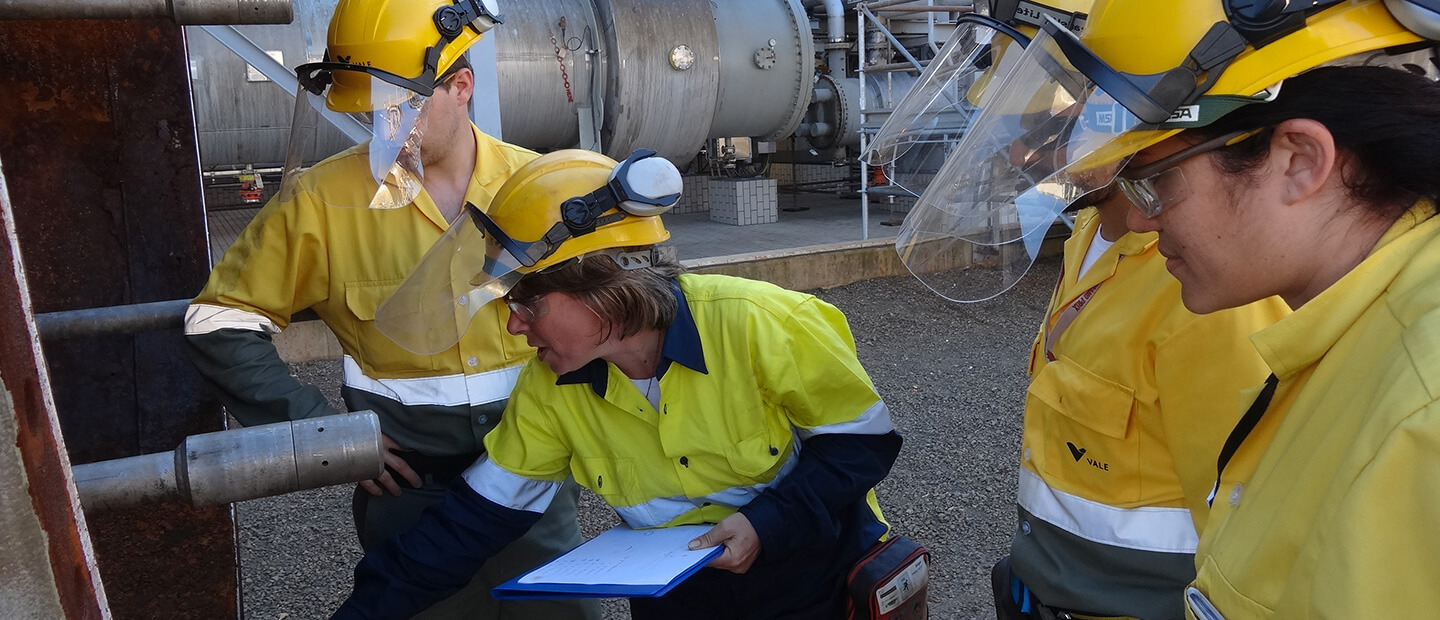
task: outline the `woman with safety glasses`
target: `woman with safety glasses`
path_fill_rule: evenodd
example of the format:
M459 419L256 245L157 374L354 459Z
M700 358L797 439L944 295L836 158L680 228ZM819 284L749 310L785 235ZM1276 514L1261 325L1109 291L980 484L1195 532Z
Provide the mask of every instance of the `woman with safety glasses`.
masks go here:
M985 190L981 182L955 188L937 179L902 225L895 243L900 257L922 282L947 299L969 303L1000 294L1027 272L1060 208L1076 212L1059 275L1030 351L1015 502L1017 515L1007 555L995 563L991 576L997 618L1005 620L1081 617L1173 618L1183 616L1183 591L1195 577L1194 554L1209 511L1205 500L1213 481L1215 456L1239 416L1233 403L1213 396L1259 383L1269 372L1247 338L1289 311L1274 297L1222 312L1198 315L1183 308L1179 284L1167 271L1154 234L1131 231L1125 223L1132 201L1113 184L1076 198L1035 192L984 221L947 208L958 192ZM956 100L978 104L995 89L1048 14L1078 33L1092 7L1090 0L1050 0L1037 12L990 1L988 19L971 14L876 135L869 160L899 171L897 179L925 177L906 173L908 157L925 147L975 148L975 142L958 144L941 131L957 126ZM1041 125L1066 122L1065 115L1048 118L1049 101L1032 96L1029 115L1008 119L1038 140L1013 140L1006 166L1026 166L1032 175L1067 154ZM1022 222L1036 227L996 249L984 241ZM984 252L996 257L992 262L956 261L958 268L945 270L950 255L970 256ZM1015 35L984 20L1012 18Z
M1432 4L1405 0L1284 2L1114 0L1098 2L1083 35L1047 26L975 124L994 128L976 142L1004 147L1016 142L1060 144L1065 156L1048 170L1015 167L1003 176L1008 190L1083 192L1114 180L1139 207L1127 223L1134 230L1153 231L1189 310L1208 313L1279 294L1295 311L1251 338L1273 373L1263 386L1213 398L1236 402L1243 415L1218 454L1209 521L1197 549L1197 579L1184 594L1189 618L1427 618L1440 604L1440 537L1433 529L1440 516L1440 220L1435 215L1440 192L1440 88L1432 79L1440 19ZM1041 101L1052 110L1045 136L1019 136L996 120L1035 109ZM981 203L950 202L956 212L982 213Z
M693 547L725 546L723 554L661 598L631 599L635 618L839 618L844 614L846 572L887 531L871 488L887 475L902 442L860 361L843 314L820 299L764 283L723 276L687 274L653 248L669 237L658 216L679 198L680 176L672 164L645 151L619 163L587 151L561 151L540 157L518 171L499 191L488 214L473 210L457 224L377 314L377 324L403 345L421 350L443 346L464 331L477 307L503 299L510 309L507 327L537 349L538 357L523 368L501 424L486 437L487 454L416 528L368 554L356 571L355 590L335 618L406 617L463 584L475 566L530 527L568 476L600 495L633 529L715 523Z

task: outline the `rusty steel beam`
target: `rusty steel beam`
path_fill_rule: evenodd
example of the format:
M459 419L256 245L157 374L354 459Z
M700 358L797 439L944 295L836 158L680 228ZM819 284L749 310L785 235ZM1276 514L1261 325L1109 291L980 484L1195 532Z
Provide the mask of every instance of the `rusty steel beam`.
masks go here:
M183 25L235 24L289 24L293 15L291 0L191 0L185 1L157 0L0 0L0 20L125 19L167 18Z
M0 156L6 161L16 231L24 256L33 313L48 313L189 298L201 288L209 269L198 159L183 29L171 20L0 21L0 89L11 103L0 107ZM70 460L77 464L170 450L187 436L222 429L223 412L184 355L182 334L169 332L98 336L43 343L58 416ZM236 618L239 610L236 530L231 506L196 508L175 504L158 504L121 512L86 515L112 614L117 618Z
M73 482L35 329L3 169L0 165L0 283L0 475L6 482L0 489L0 591L8 593L0 603L0 615L9 618L35 618L100 619L108 614L98 571Z

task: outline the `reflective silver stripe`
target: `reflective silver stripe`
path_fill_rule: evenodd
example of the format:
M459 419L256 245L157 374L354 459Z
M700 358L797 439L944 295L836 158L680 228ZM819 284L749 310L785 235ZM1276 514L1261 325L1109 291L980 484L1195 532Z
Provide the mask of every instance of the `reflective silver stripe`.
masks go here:
M712 504L738 508L746 505L762 492L779 482L793 470L797 462L797 451L792 450L790 457L770 481L762 484L747 486L736 486L698 498L691 498L680 496L657 498L632 506L622 507L617 506L613 507L625 523L633 528L659 527L668 523L690 511L707 504ZM795 441L794 445L798 448L799 444Z
M804 440L816 435L825 434L849 434L882 435L895 430L887 407L883 400L878 401L859 416L853 420L841 423L825 425L809 429L797 428L799 439Z
M1018 504L1037 517L1067 532L1093 542L1134 550L1171 553L1195 553L1199 538L1187 508L1146 507L1123 509L1086 499L1050 488L1036 473L1022 467L1020 471Z
M521 369L522 365L469 375L461 373L441 376L398 379L376 379L366 376L356 361L349 354L343 357L343 381L345 386L377 395L400 403L405 406L428 405L449 406L480 405L508 398L514 387Z
M487 456L463 472L462 477L471 488L488 500L511 509L539 513L544 513L563 483L528 478L514 474L493 463Z
M184 330L185 335L204 335L223 329L236 329L265 332L276 334L281 331L270 319L259 314L234 308L207 304L190 304L186 310Z

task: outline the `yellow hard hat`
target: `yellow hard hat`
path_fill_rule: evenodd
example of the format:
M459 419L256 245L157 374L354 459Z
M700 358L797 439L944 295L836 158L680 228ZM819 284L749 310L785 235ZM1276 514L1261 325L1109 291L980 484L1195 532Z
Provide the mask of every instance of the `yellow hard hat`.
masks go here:
M1403 9L1413 3L1406 0L1324 0L1291 9L1278 2L1242 2L1238 0L1173 0L1165 3L1142 0L1098 0L1080 40L1085 51L1123 78L1098 84L1148 124L1159 126L1127 136L1124 147L1113 151L1135 153L1186 128L1204 126L1240 106L1262 102L1274 96L1271 89L1289 77L1353 55L1426 41L1425 37L1398 21L1389 8ZM1426 25L1410 20L1412 26L1424 32Z
M551 152L525 164L499 189L486 215L494 227L487 231L503 239L531 241L523 251L517 246L506 247L522 261L520 273L532 273L599 250L652 246L670 238L659 216L679 199L680 175L670 162L643 150L622 163L592 151L574 149ZM523 254L533 258L527 265Z
M329 24L325 62L304 64L296 69L301 84L316 95L325 90L326 105L336 112L367 112L398 103L394 101L378 101L373 93L394 91L394 88L376 89L375 78L403 90L428 97L437 85L437 80L494 25L503 21L493 0L340 0Z

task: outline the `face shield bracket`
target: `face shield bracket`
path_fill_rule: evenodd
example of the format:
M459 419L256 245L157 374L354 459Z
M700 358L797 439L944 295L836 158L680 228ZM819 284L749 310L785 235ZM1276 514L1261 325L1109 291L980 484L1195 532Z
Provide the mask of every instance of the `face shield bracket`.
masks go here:
M1260 48L1304 28L1308 16L1338 3L1343 0L1312 0L1305 2L1295 2L1291 0L1226 0L1223 4L1228 21L1253 47Z
M1246 49L1247 43L1237 30L1226 22L1217 22L1193 48L1182 66L1157 74L1141 75L1125 73L1115 69L1084 46L1073 33L1057 22L1048 18L1044 29L1075 68L1144 123L1158 125L1168 120L1177 109L1198 99L1219 77L1231 61Z
M466 208L477 228L493 238L525 267L531 267L555 252L565 240L594 232L597 228L617 222L627 217L642 217L658 215L666 211L678 201L680 192L664 193L666 188L680 189L679 170L652 150L640 149L616 166L607 184L586 195L567 199L560 206L560 219L539 240L527 243L515 240L473 204L467 203ZM603 215L613 209L618 209L616 213ZM649 159L653 165L643 164Z
M485 3L478 0L456 0L454 4L438 8L432 16L437 29L442 34L442 45L459 36L465 27L470 27L478 34L483 34L498 24L503 24L503 15L495 13Z

